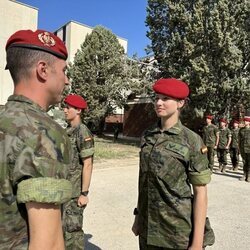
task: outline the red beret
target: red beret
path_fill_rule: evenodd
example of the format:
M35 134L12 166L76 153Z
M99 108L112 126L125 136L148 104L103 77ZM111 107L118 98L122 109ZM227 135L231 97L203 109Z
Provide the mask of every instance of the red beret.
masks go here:
M227 123L227 120L225 118L221 118L220 117L219 122Z
M239 124L239 121L237 120L233 120L233 123Z
M165 95L173 98L180 99L185 99L189 94L189 88L187 84L181 81L174 78L168 78L166 79L162 78L155 82L153 86L153 90L157 93Z
M250 117L246 117L245 116L244 121L250 122Z
M41 50L49 53L54 55L55 56L65 60L67 59L68 55L65 45L61 39L52 33L47 31L41 30L31 31L33 30L20 30L11 35L7 42L5 47L6 51L10 48L13 47L19 47L37 50Z
M73 107L81 109L86 109L87 107L87 103L81 96L77 95L69 94L71 95L66 96L66 98L64 100L65 103Z
M212 120L213 118L213 116L211 115L206 115L205 118L208 119Z

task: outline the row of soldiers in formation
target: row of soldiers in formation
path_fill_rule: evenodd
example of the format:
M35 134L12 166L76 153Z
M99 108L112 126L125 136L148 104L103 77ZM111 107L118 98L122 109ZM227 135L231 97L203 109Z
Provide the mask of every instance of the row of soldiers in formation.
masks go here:
M245 112L244 123L239 127L240 123L237 119L232 122L233 129L229 129L227 125L228 123L224 117L219 120L219 128L212 123L213 117L212 115L206 115L206 126L203 127L203 138L204 142L207 147L207 153L209 164L211 171L213 171L214 165L214 155L216 150L219 164L219 169L216 171L224 173L226 172L227 162L227 154L229 151L232 164L232 170L237 171L239 166L239 155L241 155L243 162L243 166L244 176L239 180L250 182L250 110Z

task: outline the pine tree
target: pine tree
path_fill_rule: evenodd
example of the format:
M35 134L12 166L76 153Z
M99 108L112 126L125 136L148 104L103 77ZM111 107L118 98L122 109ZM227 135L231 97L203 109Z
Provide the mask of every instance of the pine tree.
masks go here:
M85 40L81 46L81 49L76 52L73 64L70 65L68 74L72 84L72 92L80 95L84 97L88 104L89 112L85 113L84 116L86 122L90 122L97 125L101 131L104 123L105 117L112 113L116 107L122 107L126 100L126 92L129 88L130 82L127 76L126 59L123 48L119 43L117 38L112 32L101 26L97 26L93 30L91 34L87 35Z

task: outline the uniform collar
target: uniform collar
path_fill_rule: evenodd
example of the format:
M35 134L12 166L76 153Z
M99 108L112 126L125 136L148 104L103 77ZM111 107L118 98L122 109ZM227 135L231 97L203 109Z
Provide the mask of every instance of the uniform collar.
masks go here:
M160 121L147 131L150 133L160 133L164 132L162 133L176 134L176 135L180 134L183 129L183 126L180 120L178 120L178 122L172 127L166 130L164 130L162 131L160 127Z
M8 102L11 101L26 103L36 108L37 109L41 110L42 112L46 112L41 106L34 102L30 99L22 95L11 95L10 97L9 95Z
M77 126L73 127L72 126L68 127L68 131L67 129L69 135L72 134L79 129L79 128L82 123L79 123Z

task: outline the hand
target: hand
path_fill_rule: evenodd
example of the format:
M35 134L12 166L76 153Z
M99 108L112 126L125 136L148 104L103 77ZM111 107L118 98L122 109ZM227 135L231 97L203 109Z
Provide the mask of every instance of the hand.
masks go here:
M214 149L217 149L217 146L215 144Z
M137 235L138 237L139 233L138 218L138 217L136 214L135 219L132 227L132 231L136 237Z
M80 195L78 199L77 204L79 207L83 207L86 206L89 201L88 196L86 196Z

